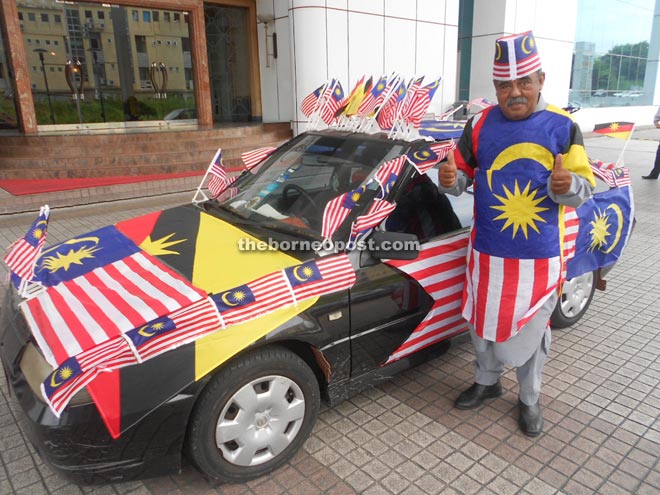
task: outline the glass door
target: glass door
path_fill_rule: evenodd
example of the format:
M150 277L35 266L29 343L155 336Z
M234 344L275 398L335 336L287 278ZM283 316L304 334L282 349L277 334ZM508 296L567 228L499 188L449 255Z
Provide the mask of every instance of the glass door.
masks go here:
M205 14L212 110L214 122L226 122L247 121L251 119L251 102L250 61L248 45L248 9L237 7L228 7L219 5L205 4L204 8Z

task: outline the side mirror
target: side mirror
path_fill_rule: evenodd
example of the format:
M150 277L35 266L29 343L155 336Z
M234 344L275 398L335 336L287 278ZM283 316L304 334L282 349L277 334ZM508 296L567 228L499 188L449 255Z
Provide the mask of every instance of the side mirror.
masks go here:
M406 233L377 231L372 234L368 240L368 248L373 257L379 259L412 260L417 258L419 254L419 241L416 235Z

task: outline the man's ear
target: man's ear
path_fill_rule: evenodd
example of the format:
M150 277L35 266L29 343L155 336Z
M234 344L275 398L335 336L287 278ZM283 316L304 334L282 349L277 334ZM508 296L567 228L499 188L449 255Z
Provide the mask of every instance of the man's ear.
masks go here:
M545 79L545 72L541 71L540 71L538 75L539 79L540 89L539 87L540 91L543 87Z

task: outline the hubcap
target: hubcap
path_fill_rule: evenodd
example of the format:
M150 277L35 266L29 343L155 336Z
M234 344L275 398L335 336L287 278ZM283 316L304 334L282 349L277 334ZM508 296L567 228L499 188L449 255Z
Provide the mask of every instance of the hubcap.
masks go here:
M238 390L228 401L219 416L215 431L215 441L225 460L237 466L255 466L269 461L286 449L296 437L303 423L305 408L304 396L299 386L289 378L277 375L255 379Z
M560 306L562 314L568 318L576 317L585 307L589 300L591 294L594 281L592 272L589 272L564 282L562 293Z

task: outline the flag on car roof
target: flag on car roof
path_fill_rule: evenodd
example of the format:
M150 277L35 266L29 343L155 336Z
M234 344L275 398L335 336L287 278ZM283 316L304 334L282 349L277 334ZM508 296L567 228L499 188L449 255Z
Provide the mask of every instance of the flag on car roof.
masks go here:
M317 88L304 98L301 103L301 110L304 115L308 117L312 114L316 107L320 98L322 93L326 86L326 83Z
M375 109L378 103L378 99L387 86L387 78L383 75L372 88L368 91L366 93L358 108L357 112L359 116L365 116L371 114Z
M413 100L408 111L407 115L403 115L405 120L416 128L420 125L422 119L429 107L436 91L440 84L441 78L438 78L437 80L417 90L413 96Z
M11 271L22 280L30 281L34 275L35 264L45 242L46 237L50 211L48 205L41 207L38 218L33 222L25 236L19 239L12 244L4 257L4 261Z
M596 124L593 131L595 133L615 138L626 140L630 138L634 128L634 122L609 122L611 123Z
M337 111L344 102L344 92L340 81L336 81L334 85L329 87L324 94L325 97L320 114L322 120L328 125L329 125L335 120ZM325 94L329 92L329 94Z
M374 178L380 186L379 196L381 199L387 196L393 187L401 173L401 172L406 161L406 155L402 155L382 164L375 173Z

